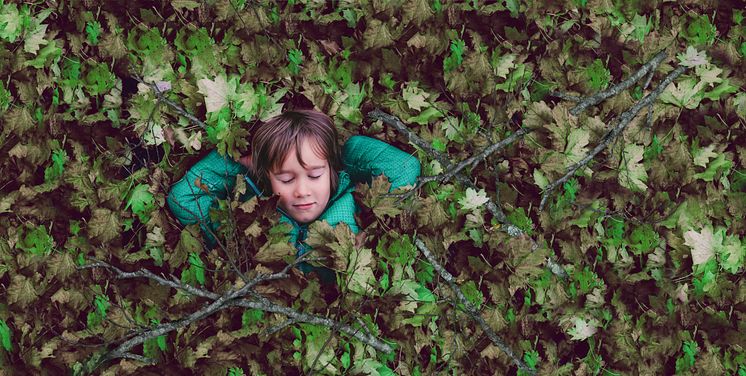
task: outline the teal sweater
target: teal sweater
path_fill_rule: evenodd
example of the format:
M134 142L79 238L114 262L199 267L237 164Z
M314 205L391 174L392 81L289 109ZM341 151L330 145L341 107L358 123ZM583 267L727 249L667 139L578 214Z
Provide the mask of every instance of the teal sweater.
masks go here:
M339 183L325 210L318 219L327 221L330 225L334 226L341 222L346 223L354 233L359 233L359 228L353 217L357 209L352 194L357 183L364 182L370 183L373 177L384 173L391 183L391 190L402 186L415 184L420 172L420 162L414 157L382 141L364 136L353 136L343 146L343 171L339 171ZM209 220L209 207L217 207L217 199L225 199L234 188L236 176L242 173L252 192L244 195L243 200L247 200L261 193L245 166L229 158L222 156L213 151L188 170L184 177L175 183L168 194L167 202L173 214L182 225L199 223L208 246L212 247L217 243L208 229L214 232L220 225ZM307 225L299 223L278 208L281 214L280 221L291 224L290 241L296 247L298 256L306 252L310 248L304 243L307 233ZM196 178L209 189L208 193L194 185ZM311 270L305 266L300 269L306 271Z

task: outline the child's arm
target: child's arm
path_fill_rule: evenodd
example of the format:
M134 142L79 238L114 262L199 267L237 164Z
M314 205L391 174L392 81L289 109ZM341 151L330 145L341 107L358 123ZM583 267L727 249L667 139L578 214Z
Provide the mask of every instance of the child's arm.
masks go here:
M182 225L187 225L199 223L206 241L209 246L215 245L215 240L211 233L217 229L218 225L211 222L209 216L209 208L216 205L218 199L225 199L234 187L237 174L248 175L248 169L240 163L234 161L229 157L223 157L214 150L191 167L182 178L173 185L167 198L167 202L173 214ZM250 194L252 190L250 186L248 190Z
M376 139L364 136L352 136L345 144L343 150L343 162L345 170L349 173L353 183L370 182L374 176L384 174L392 184L390 190L403 186L415 184L420 173L421 167L419 160L415 157L391 145Z

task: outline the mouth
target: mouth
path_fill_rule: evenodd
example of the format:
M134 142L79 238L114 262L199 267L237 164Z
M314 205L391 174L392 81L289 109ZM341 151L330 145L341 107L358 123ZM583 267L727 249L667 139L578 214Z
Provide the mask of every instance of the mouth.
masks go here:
M299 210L306 210L311 208L315 203L310 203L306 204L303 204L293 205L293 207Z

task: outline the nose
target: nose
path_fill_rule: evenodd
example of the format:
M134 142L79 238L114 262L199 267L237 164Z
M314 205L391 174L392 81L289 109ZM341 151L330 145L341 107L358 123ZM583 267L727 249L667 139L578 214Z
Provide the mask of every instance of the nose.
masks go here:
M308 189L308 185L301 182L299 182L299 183L295 185L294 193L296 197L305 197L309 195L310 194L310 190Z

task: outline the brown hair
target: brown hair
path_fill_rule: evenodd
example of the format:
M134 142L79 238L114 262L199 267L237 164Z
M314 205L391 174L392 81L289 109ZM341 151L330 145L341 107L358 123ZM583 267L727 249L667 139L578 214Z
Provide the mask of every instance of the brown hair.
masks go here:
M284 160L289 152L295 147L296 156L301 164L305 169L306 165L300 154L300 144L307 139L314 141L312 147L315 153L320 157L324 157L329 162L331 179L331 194L335 194L338 183L338 172L341 168L342 161L340 148L338 144L338 133L331 118L325 114L314 110L295 110L285 112L272 118L260 125L254 133L251 144L252 152L252 174L257 178L259 186L265 193L272 191L269 181L269 172L280 169Z

